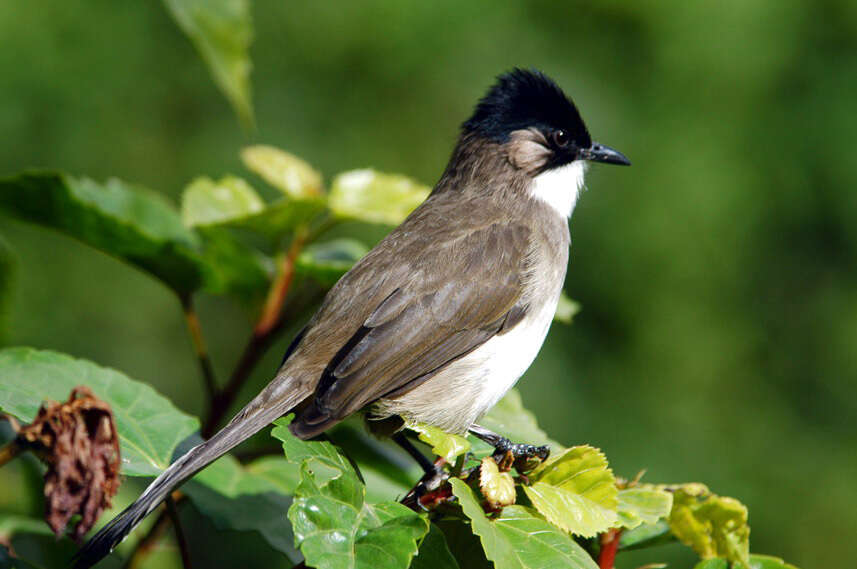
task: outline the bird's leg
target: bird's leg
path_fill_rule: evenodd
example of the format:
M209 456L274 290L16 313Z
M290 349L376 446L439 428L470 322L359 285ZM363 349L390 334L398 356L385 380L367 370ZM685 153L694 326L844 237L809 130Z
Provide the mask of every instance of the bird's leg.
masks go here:
M550 453L550 449L548 445L539 446L528 444L518 444L514 443L507 438L478 425L474 424L469 428L469 432L481 440L495 448L495 452L493 457L498 463L510 454L516 467L520 464L522 466L532 459L537 458L541 461L546 460Z
M422 511L421 499L428 494L437 490L449 476L441 466L432 462L413 445L402 432L397 432L391 438L412 457L417 461L424 471L424 475L415 486L400 502L416 511Z

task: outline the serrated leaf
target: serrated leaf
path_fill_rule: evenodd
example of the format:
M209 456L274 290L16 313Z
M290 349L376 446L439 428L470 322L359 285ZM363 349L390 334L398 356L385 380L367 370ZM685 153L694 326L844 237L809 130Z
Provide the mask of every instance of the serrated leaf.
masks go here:
M299 255L296 265L296 270L300 273L313 278L321 284L328 287L332 286L361 258L368 252L368 248L362 243L353 239L343 238L320 243L315 243L309 246Z
M773 556L754 554L750 554L750 569L798 569L795 566L790 564L779 558ZM736 569L742 569L740 563L736 563Z
M579 303L568 297L565 291L561 291L559 300L554 317L555 320L565 324L571 324L575 315L580 312L581 307Z
M193 180L185 189L182 196L181 209L182 220L186 226L212 225L243 217L260 212L265 208L265 203L252 187L243 179L232 176L227 176L217 181L207 177L199 177Z
M430 188L401 175L380 173L371 169L347 171L338 175L332 183L329 199L329 207L334 214L341 217L394 226L400 224L406 216L429 196Z
M515 484L513 479L509 472L500 472L497 464L492 457L484 457L481 462L480 469L480 488L483 495L490 505L495 508L508 506L515 503L516 495Z
M451 478L451 482L454 495L458 498L464 513L471 521L472 531L480 537L486 557L493 562L496 569L540 569L555 568L584 569L597 569L595 562L571 537L536 515L532 510L521 506L511 506L504 508L498 517L490 519L486 516L473 491L461 479Z
M0 544L0 569L39 569L38 567L28 562L17 557L11 556L6 545Z
M322 199L314 198L299 200L284 198L269 204L263 211L244 217L236 218L225 223L226 227L253 232L265 237L274 249L280 248L283 237L293 234L298 227L311 224L317 217L325 211L326 205Z
M249 55L249 48L253 38L253 30L249 0L164 0L166 6L175 21L192 42L209 68L215 82L227 98L242 121L247 125L253 125L253 112L249 77L252 66Z
M197 253L201 245L199 237L183 225L177 212L157 194L115 179L100 184L88 179L47 172L33 172L0 179L0 210L20 219L58 230L95 248L126 261L155 276L179 293L188 294L203 285L203 273Z
M50 536L55 536L52 530L43 519L39 519L26 516L18 515L7 513L0 513L0 542L8 543L13 536L23 533Z
M288 460L300 464L301 478L288 514L294 530L296 543L304 555L308 565L320 569L406 569L417 552L419 542L428 530L427 520L399 503L389 502L370 504L365 501L365 488L347 459L330 443L301 441L288 432L289 419L279 419L271 434L281 440Z
M668 543L676 539L670 532L669 524L664 520L660 520L652 524L643 524L631 530L626 530L621 533L619 547L620 550L629 550L645 548Z
M9 413L23 422L29 422L34 418L42 402L46 400L60 401L66 399L73 388L79 385L85 385L91 388L95 395L109 404L114 414L120 438L120 449L122 460L122 473L129 476L149 476L158 474L169 465L174 450L179 443L199 427L199 420L178 410L172 403L146 384L135 381L115 370L99 366L91 362L50 351L27 348L7 348L0 351L0 410Z
M533 485L523 487L526 493L538 511L552 523L565 530L586 537L591 537L618 524L618 491L615 485L615 478L600 450L585 445L570 448L550 459L532 474Z
M644 523L653 524L662 518L668 517L672 508L673 498L671 493L656 487L643 486L618 490L618 513L621 526L628 529L633 529Z
M244 244L221 226L197 227L197 232L203 241L202 266L205 284L204 290L211 294L227 294L246 300L253 300L263 297L268 291L273 270L273 260L258 250Z
M241 153L241 157L246 167L257 174L274 187L293 199L317 198L323 195L322 175L305 161L292 154L271 146L257 145L244 148Z
M454 463L456 458L470 450L470 444L468 440L458 435L447 433L436 427L429 425L416 423L406 425L408 428L418 433L419 439L429 445L435 455L443 458L449 463Z
M423 539L419 547L419 552L410 565L410 569L460 569L459 565L449 548L444 535L438 526L432 523L428 533Z
M667 487L674 495L673 506L669 519L671 531L680 541L693 548L700 557L704 559L723 557L730 561L737 561L749 565L749 531L747 508L736 499L713 494L705 485L693 483L679 486Z
M2 342L5 334L9 307L11 304L11 296L13 273L15 266L15 260L11 249L6 241L0 235L0 342Z
M300 557L294 545L294 538L286 513L292 502L290 495L294 492L299 480L299 467L280 456L274 456L261 458L242 466L232 455L226 455L195 476L193 480L182 488L191 499L199 511L211 519L218 528L259 532L273 548L286 554L294 562Z

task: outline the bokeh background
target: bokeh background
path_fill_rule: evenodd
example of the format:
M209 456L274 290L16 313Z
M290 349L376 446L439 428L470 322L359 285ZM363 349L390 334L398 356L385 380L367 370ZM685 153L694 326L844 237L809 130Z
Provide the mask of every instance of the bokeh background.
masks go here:
M725 2L402 2L390 0L355 2L258 1L254 7L253 83L258 129L250 134L241 127L198 56L158 2L89 1L85 4L38 1L0 3L0 175L33 167L55 168L99 179L115 176L156 189L175 201L193 176L244 173L237 151L252 141L274 144L305 158L327 174L364 166L408 174L431 185L442 171L461 123L495 75L516 65L538 67L554 77L574 98L596 139L624 151L635 164L629 169L595 166L571 223L573 247L566 289L584 308L570 327L555 324L539 359L519 384L525 401L551 435L567 443L590 443L604 449L617 473L631 475L646 467L648 481L706 481L716 493L738 497L750 507L753 551L777 554L805 569L854 566L857 548L857 157L857 4L849 0L729 0ZM149 277L57 234L0 217L0 232L17 253L14 298L2 342L62 351L116 368L152 384L189 413L201 412L198 372L177 302L167 289ZM218 533L205 519L188 515L201 566L223 566L227 559L277 566L284 562L255 534ZM202 297L200 314L221 377L235 361L252 325L250 314L227 300ZM0 506L25 511L33 507L21 491L19 468L0 470ZM689 568L694 557L676 545L624 560L624 568L662 559ZM284 338L263 364L243 398L266 381L288 339Z

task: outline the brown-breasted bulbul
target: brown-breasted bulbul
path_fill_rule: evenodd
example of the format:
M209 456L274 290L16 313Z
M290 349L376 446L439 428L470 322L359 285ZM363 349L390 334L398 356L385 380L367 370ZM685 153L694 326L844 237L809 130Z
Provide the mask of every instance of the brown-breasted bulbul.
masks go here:
M568 221L581 191L588 161L629 165L623 154L593 141L575 106L552 80L541 73L516 69L499 77L464 125L448 165L428 198L332 287L316 314L293 343L274 379L220 431L182 456L147 487L142 496L94 536L77 555L76 568L89 567L103 557L182 482L280 416L294 410L298 412L289 429L301 439L316 436L357 411L366 409L375 418L393 417L433 425L451 433L472 433L498 445L511 443L475 424L516 382L537 355L552 321L565 277L570 243Z

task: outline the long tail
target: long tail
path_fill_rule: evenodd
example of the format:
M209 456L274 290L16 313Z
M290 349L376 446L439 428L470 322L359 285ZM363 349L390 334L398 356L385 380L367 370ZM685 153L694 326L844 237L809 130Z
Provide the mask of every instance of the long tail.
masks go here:
M310 394L309 388L287 378L277 378L232 419L229 424L206 441L191 449L170 466L152 482L138 499L104 527L84 545L76 555L74 561L73 569L87 569L107 555L150 513L178 486L206 466L287 412Z

